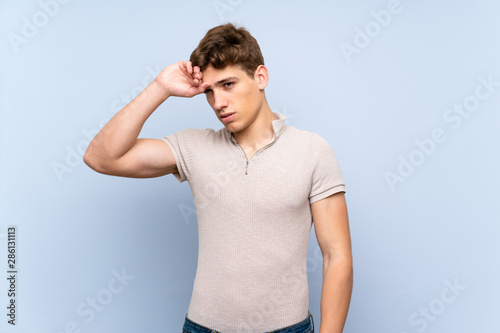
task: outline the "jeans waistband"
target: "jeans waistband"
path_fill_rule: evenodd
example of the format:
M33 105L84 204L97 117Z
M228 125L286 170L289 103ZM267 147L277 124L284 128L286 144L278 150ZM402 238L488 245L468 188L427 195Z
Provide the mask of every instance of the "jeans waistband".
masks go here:
M271 331L265 332L266 333L314 333L314 323L312 315L309 311L308 316L302 321L298 323L286 327ZM189 319L186 313L185 321L183 329L183 333L223 333L207 327L206 327L195 322Z

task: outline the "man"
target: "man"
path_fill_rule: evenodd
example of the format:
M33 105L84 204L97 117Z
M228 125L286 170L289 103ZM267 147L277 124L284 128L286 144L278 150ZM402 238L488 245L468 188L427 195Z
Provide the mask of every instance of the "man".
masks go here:
M314 323L309 311L306 261L308 242L312 221L323 257L323 278L320 333L342 332L348 311L352 288L352 258L344 184L336 158L328 142L315 134L285 125L285 116L270 110L264 91L269 78L258 43L245 29L226 24L210 29L187 61L182 61L166 67L146 89L113 117L91 142L84 157L84 162L99 173L129 177L157 177L172 173L179 182L189 181L197 209L199 236L198 266L190 305L185 319L184 332L314 332ZM161 139L138 139L142 126L159 105L172 96L191 97L205 92L207 100L224 127L217 131L210 129L186 129Z

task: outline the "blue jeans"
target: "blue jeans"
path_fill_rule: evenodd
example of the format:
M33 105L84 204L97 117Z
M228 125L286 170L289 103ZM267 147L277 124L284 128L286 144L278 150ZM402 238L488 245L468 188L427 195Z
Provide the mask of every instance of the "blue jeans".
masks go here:
M313 317L309 311L307 318L297 324L269 332L264 333L314 333L314 326ZM200 325L188 319L186 314L185 322L182 333L223 333Z

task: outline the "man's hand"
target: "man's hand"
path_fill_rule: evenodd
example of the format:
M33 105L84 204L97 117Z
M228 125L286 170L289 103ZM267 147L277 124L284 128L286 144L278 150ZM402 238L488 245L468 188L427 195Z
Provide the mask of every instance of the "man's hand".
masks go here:
M202 74L200 69L197 65L193 67L191 61L180 61L167 67L162 70L155 80L165 91L168 96L188 97L192 97L205 91L209 85L206 83L202 83Z

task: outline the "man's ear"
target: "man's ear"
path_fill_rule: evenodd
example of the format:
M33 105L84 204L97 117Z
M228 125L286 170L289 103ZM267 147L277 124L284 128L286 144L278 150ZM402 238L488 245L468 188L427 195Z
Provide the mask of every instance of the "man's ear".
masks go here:
M254 78L256 81L260 90L263 90L267 85L269 78L269 76L267 68L263 65L259 65L256 70L254 76Z

